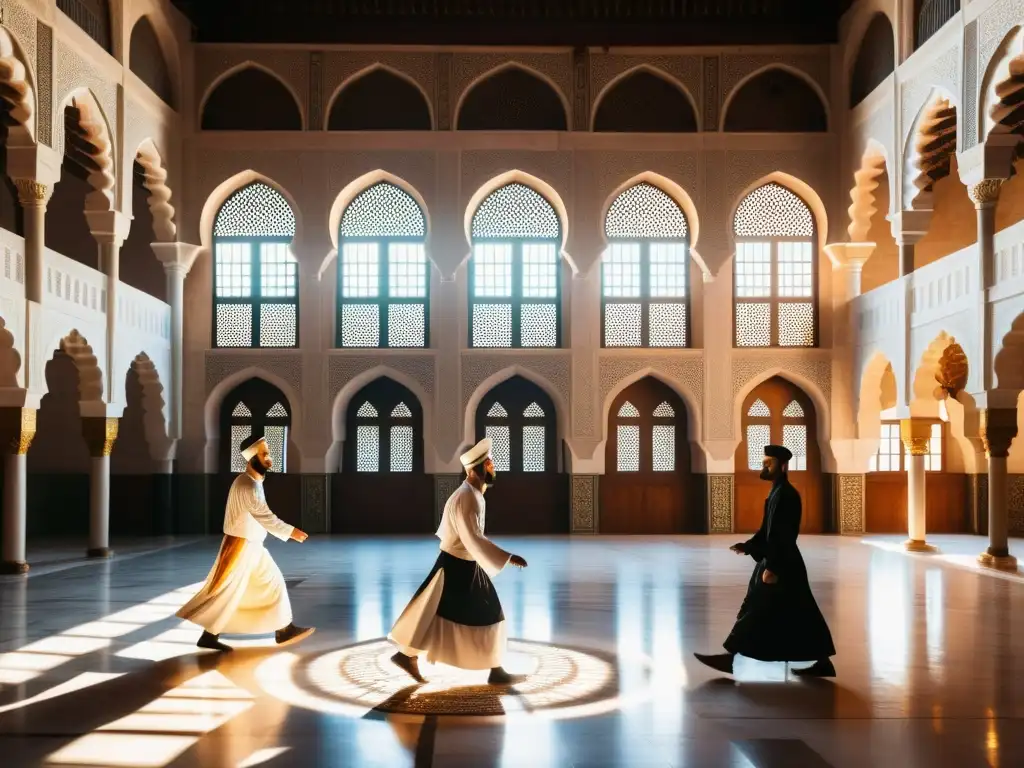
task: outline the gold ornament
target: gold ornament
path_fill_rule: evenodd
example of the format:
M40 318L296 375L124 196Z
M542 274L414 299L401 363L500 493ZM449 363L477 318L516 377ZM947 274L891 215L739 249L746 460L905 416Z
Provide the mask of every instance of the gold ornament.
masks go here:
M964 389L967 383L969 368L967 357L962 348L959 344L953 343L944 350L938 362L938 369L935 378L940 387L934 393L937 399L948 397L955 399L960 391Z

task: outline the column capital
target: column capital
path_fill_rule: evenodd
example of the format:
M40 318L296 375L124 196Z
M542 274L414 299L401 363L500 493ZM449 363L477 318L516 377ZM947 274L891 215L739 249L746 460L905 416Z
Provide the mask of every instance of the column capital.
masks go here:
M10 454L23 455L27 453L36 433L37 427L37 410L30 408L6 407L0 407L0 443L5 453Z
M17 190L19 202L23 207L29 206L42 207L46 206L53 192L53 186L30 178L16 178L13 180Z
M53 186L60 181L63 156L52 149L42 144L33 144L28 146L9 146L7 150L7 173L13 179L25 179L42 185L52 190Z
M928 456L931 433L932 420L917 418L909 418L900 420L900 436L903 443L909 453L914 456Z
M82 421L83 435L86 441L90 454L94 458L109 457L112 451L118 435L118 418L108 417L83 417Z
M968 187L968 194L976 209L981 209L994 208L998 201L1003 179L984 179L979 182Z
M929 210L913 210L911 211L901 211L889 216L891 232L898 245L914 245L926 235L930 227L933 211Z
M869 259L876 247L876 242L851 242L849 243L838 243L826 245L824 249L828 255L834 267L860 271L863 267L864 263Z
M990 408L980 412L980 425L979 432L988 456L995 458L1006 458L1013 440L1017 433L1017 409L994 409Z
M117 211L92 211L86 210L85 214L92 236L101 244L115 244L119 247L128 236L133 216Z
M150 244L156 257L163 265L165 272L169 275L179 275L184 278L188 274L203 246L180 242L159 242Z

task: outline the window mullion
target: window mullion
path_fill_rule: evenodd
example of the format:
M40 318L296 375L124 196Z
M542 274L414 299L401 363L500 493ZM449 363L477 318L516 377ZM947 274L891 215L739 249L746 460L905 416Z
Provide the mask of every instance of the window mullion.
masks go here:
M513 244L512 253L512 347L522 347L521 332L521 313L523 298L523 281L522 277L523 263L523 244L520 240Z
M260 331L260 307L262 303L260 249L258 241L249 242L252 280L250 294L252 298L252 335L251 346L256 347L261 346Z
M389 281L387 273L389 262L389 242L385 240L378 243L378 304L380 336L378 343L379 347L389 347L388 322L388 307Z
M779 346L779 331L778 324L779 304L780 304L778 292L778 241L772 240L770 246L770 257L771 261L770 276L770 290L771 294L770 305L770 325L772 336L771 346Z
M649 323L650 313L650 271L651 267L650 256L650 242L640 243L640 293L641 315L641 347L650 347Z

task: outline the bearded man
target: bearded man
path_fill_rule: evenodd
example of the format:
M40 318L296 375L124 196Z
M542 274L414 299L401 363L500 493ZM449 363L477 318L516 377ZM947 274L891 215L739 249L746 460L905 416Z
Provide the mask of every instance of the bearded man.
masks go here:
M762 523L757 533L746 542L733 545L730 549L738 554L751 556L756 562L736 623L724 644L727 653L714 655L694 654L700 662L720 672L732 675L734 658L737 654L762 661L814 661L813 666L793 671L797 676L818 677L834 677L836 673L831 659L835 650L830 630L811 592L806 567L796 543L802 515L801 496L788 480L788 464L793 454L785 446L769 445L764 448L765 456L760 478L773 483L765 503Z
M245 471L237 476L229 490L223 529L224 537L215 563L199 593L177 612L176 616L201 626L204 630L197 643L200 648L231 652L231 647L219 641L221 632L235 634L262 634L274 631L277 645L282 646L297 642L311 635L316 629L298 627L293 624L291 607L284 578L263 543L269 533L280 539L302 543L308 538L306 533L280 520L267 505L263 484L266 473L273 465L269 447L263 436L252 435L241 443L240 451L247 464Z

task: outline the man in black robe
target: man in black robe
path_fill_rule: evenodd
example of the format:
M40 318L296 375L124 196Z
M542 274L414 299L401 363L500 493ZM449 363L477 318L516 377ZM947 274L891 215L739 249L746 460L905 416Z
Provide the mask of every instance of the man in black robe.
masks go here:
M762 523L757 533L746 542L732 546L731 550L739 554L751 556L756 562L736 623L724 644L727 653L714 655L695 653L696 659L717 671L732 675L734 657L738 654L761 661L815 661L812 666L794 671L796 675L814 677L835 677L835 669L830 658L835 652L830 631L811 592L806 568L796 543L802 515L800 493L789 483L787 471L792 452L782 446L770 445L765 447L765 457L760 477L773 483L766 501Z

